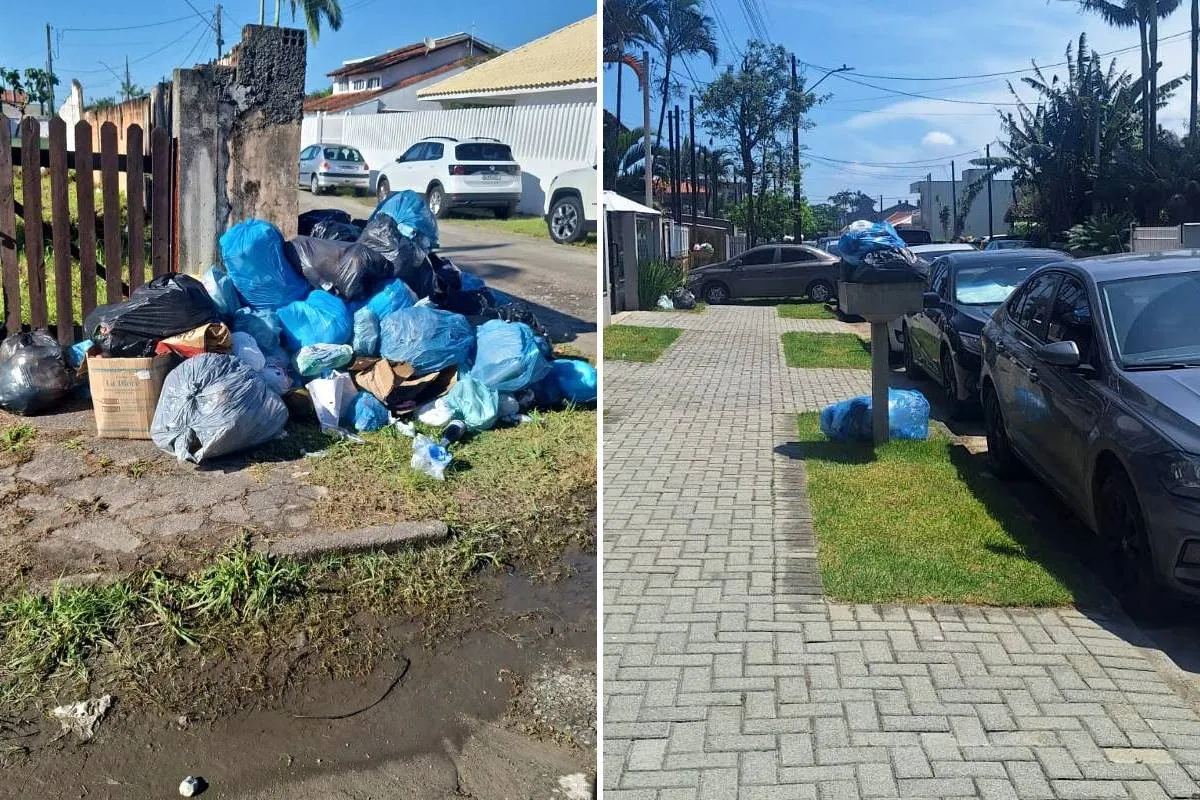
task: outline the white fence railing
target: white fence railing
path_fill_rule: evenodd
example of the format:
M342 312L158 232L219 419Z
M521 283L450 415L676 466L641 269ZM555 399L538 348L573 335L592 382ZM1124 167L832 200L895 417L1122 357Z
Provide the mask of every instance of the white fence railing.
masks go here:
M747 238L745 234L731 234L727 236L727 249L728 247L727 257L732 258L744 252L747 248Z
M420 139L430 136L446 136L462 139L478 136L495 138L510 146L523 174L522 198L519 211L540 215L544 211L545 191L558 174L571 169L592 166L595 162L596 104L591 102L549 104L363 115L317 115L304 117L302 131L302 146L322 141L352 145L362 152L374 174Z
M1132 253L1146 253L1159 252L1179 249L1182 245L1182 226L1158 227L1140 227L1135 225L1131 227L1130 242Z

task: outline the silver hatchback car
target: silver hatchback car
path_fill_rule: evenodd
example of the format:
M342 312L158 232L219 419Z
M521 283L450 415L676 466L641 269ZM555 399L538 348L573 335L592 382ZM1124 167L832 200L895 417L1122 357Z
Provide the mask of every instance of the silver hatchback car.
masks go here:
M370 169L360 150L344 145L328 143L319 143L308 146L301 151L298 162L298 174L299 186L307 188L315 195L326 189L339 188L352 188L356 194L363 194L370 189Z

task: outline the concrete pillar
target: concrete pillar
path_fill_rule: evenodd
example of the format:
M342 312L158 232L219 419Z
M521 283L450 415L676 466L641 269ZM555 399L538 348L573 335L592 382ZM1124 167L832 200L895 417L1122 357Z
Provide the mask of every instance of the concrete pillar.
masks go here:
M177 267L181 272L198 273L219 260L219 236L233 224L252 217L273 222L287 239L296 233L298 210L296 168L300 144L306 49L305 31L295 29L245 25L241 40L225 63L175 70L171 102L173 132L177 139L178 246Z

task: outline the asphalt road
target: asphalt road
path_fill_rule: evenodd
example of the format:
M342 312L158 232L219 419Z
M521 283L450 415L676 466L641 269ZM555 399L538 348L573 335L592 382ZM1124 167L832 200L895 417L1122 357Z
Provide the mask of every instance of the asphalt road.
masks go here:
M475 274L489 285L527 304L557 342L567 342L592 357L596 352L596 292L597 256L594 250L559 245L526 236L510 235L492 229L473 226L450 218L439 221L440 253L464 270ZM323 195L314 198L308 191L298 191L301 212L318 208L339 208L357 217L367 217L375 204L369 198Z

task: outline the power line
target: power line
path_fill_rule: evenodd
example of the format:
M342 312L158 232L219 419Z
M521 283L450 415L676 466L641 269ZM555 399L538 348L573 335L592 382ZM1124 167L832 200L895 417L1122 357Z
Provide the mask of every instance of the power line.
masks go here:
M135 25L100 28L89 28L67 27L55 29L63 32L108 32L132 30L156 27L175 23L190 19L193 16L189 14L181 17L150 23Z
M185 56L180 61L178 65L180 67L186 67L190 58L200 44L207 38L208 32L202 30L199 37Z
M160 47L129 62L131 64L136 64L145 61L175 45L201 28L206 20L201 20L186 30L183 34ZM58 71L63 73L80 74L96 74L110 71L106 66L99 69L76 69L60 66Z
M910 161L888 162L872 162L857 160L846 160L805 152L806 157L817 158L831 162L854 165L884 167L905 167L929 165L935 165L950 159L961 158L979 154L979 148L970 151L931 158Z
M1022 104L1015 102L985 101L941 97L892 89L848 76L846 73L837 73L835 77L853 84L891 93L899 96L943 102L971 105L980 105L992 107L1001 106L1018 106ZM814 65L805 64L814 68L819 68Z
M184 0L185 3L195 12L196 16L203 20L215 33L216 30L211 18L203 15L190 0Z

